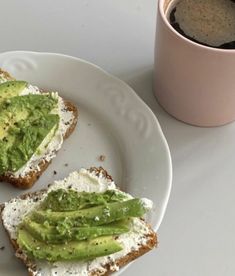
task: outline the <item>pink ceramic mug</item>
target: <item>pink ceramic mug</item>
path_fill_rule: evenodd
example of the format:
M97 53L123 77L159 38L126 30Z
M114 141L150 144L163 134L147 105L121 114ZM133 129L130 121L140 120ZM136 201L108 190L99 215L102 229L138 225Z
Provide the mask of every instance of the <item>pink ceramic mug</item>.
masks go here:
M159 0L158 9L155 49L155 67L154 78L155 94L159 102L165 110L178 119L193 125L204 126L217 126L225 124L235 120L235 50L230 50L216 49L198 44L184 37L180 34L169 24L166 12L173 0Z

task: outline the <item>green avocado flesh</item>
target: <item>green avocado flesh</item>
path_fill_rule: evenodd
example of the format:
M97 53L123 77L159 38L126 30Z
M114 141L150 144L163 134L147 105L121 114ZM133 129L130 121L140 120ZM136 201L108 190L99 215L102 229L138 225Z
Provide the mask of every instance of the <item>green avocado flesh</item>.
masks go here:
M87 260L102 256L109 255L123 249L121 244L116 239L119 235L129 232L132 218L143 216L147 211L139 198L130 199L129 195L116 190L112 190L101 193L78 192L73 190L58 189L50 192L42 202L38 208L25 217L18 230L18 235L17 242L22 250L30 257L36 259L43 259L48 261L71 260Z
M26 219L23 224L23 226L28 232L39 240L42 241L55 243L59 243L63 241L67 241L76 240L76 241L90 239L95 238L101 236L114 235L118 235L129 231L128 224L127 220L115 222L110 224L93 227L85 226L87 227L62 227L36 223L36 222L29 219Z
M59 116L56 114L52 114L52 112L57 106L57 99L53 98L50 94L31 94L20 96L19 95L27 85L27 83L22 81L11 81L0 84L0 153L1 151L0 160L0 174L7 172L14 172L23 167L36 151L44 139L51 131L56 130L59 122Z
M114 190L109 190L101 194L93 193L82 192L78 194L76 191L70 190L67 191L63 189L58 189L49 193L46 199L43 203L44 209L49 209L53 211L70 211L82 209L100 205L104 205L110 202L118 202L127 199L127 195L122 192Z
M24 81L6 81L8 82L1 83L0 86L0 104L6 100L6 99L14 97L20 95L21 92L27 87L28 83Z
M102 256L108 255L119 251L123 248L121 246L112 236L100 237L95 239L84 241L76 242L78 241L72 241L65 244L46 244L37 240L27 232L24 230L20 229L18 235L18 243L20 247L25 249L29 255L36 259L45 259L52 262L62 260L87 260Z
M55 225L62 222L69 224L73 226L94 226L106 224L118 220L124 219L130 217L140 217L144 215L146 211L140 199L133 199L122 202L109 203L104 206L102 205L85 209L74 211L56 212L49 210L39 210L32 213L32 217L36 222L42 223L46 221L50 221L50 224Z

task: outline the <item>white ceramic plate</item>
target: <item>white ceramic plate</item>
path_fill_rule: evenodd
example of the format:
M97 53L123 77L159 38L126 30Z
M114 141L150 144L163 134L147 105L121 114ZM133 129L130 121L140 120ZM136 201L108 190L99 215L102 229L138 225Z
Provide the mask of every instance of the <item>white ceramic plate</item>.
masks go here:
M0 67L8 71L15 77L27 81L44 89L56 90L65 98L74 102L79 107L79 119L77 127L74 132L64 144L57 156L47 170L41 177L31 191L40 189L54 180L63 178L72 171L81 167L102 166L109 171L117 184L124 190L136 196L146 197L152 199L154 203L154 210L148 219L156 231L162 220L170 194L172 175L171 158L167 143L156 118L152 112L127 84L108 74L98 67L80 59L59 54L27 52L18 51L0 54ZM17 276L26 275L26 271L22 264L14 257L6 235L0 225L0 247L5 246L5 250L0 250L0 275ZM25 192L16 189L5 183L1 183L0 203ZM104 163L97 158L101 155L106 155Z

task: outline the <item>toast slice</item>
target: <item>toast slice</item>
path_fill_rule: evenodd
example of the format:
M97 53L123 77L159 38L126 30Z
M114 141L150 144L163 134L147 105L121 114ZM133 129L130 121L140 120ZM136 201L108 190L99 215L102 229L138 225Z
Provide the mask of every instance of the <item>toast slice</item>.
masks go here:
M1 175L0 176L0 181L4 181L10 183L19 188L23 189L27 189L33 186L33 185L46 169L56 154L57 150L56 149L53 153L53 157L47 158L47 156L41 157L37 160L36 165L32 166L27 172L23 174L19 174L15 175L14 173L8 172ZM69 137L72 133L76 126L78 118L78 109L73 103L61 98L63 105L64 110L63 111L69 114L70 112L71 116L71 119L67 122L65 122L66 126L66 130L63 134L63 140ZM0 76L1 82L15 80L9 73L1 69L0 70ZM40 92L43 93L42 89Z
M31 260L21 249L17 243L16 236L16 227L22 220L26 213L31 211L28 209L35 208L39 204L48 192L48 190L55 190L63 187L64 189L69 188L76 189L79 191L88 191L93 192L93 183L88 183L91 178L94 184L101 183L100 187L106 185L111 186L117 189L111 176L101 167L99 168L92 168L88 170L83 169L78 173L84 178L81 184L76 183L76 172L72 173L63 181L56 181L46 189L36 192L23 195L1 205L1 217L3 225L7 233L14 248L16 257L22 260L26 266L28 271L28 275L35 276L44 276L48 275L52 272L59 276L70 275L81 275L94 276L109 275L118 270L122 267L154 248L157 244L157 238L156 234L146 222L141 218L134 218L133 228L129 233L121 234L118 238L118 240L125 245L123 250L108 256L103 257L99 257L91 261L83 262L65 261L67 262L57 262L53 264L49 264L46 262ZM30 208L25 207L27 206L26 202L29 202ZM11 219L7 218L11 215ZM127 241L126 245L124 241ZM86 185L86 180L88 184Z

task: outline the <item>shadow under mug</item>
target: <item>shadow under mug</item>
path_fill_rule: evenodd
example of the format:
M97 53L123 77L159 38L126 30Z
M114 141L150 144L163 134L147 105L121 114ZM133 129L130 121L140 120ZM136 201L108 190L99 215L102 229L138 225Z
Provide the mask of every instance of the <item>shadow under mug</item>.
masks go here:
M167 10L174 0L159 0L156 31L155 52L154 87L156 97L158 101L166 111L176 118L190 124L200 126L217 126L225 124L235 120L235 50L226 50L209 47L198 44L184 37L175 30L170 24L167 17Z

